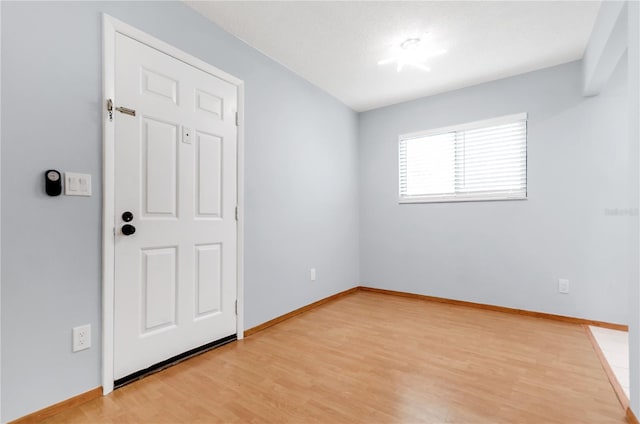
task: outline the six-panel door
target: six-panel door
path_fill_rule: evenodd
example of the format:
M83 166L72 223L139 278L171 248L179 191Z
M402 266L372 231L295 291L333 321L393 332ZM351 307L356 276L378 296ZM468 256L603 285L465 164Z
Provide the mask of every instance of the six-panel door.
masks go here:
M115 111L115 191L116 229L115 242L114 375L118 379L196 347L236 333L236 267L237 129L235 121L237 90L233 85L123 35L116 34L116 69L115 106L136 110L135 116ZM134 225L136 232L125 236L120 229L126 224ZM133 213L133 219L126 223L121 216L126 211Z

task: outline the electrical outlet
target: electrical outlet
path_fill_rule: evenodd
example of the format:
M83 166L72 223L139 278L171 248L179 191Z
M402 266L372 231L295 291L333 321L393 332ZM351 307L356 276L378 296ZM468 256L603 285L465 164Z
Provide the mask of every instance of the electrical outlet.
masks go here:
M75 327L73 329L73 352L76 352L87 349L91 347L91 327L89 324L83 326Z
M312 281L316 281L316 270L315 268L311 268L310 271L310 280Z
M569 280L567 279L559 279L558 282L558 289L559 293L566 294L570 293L569 292Z

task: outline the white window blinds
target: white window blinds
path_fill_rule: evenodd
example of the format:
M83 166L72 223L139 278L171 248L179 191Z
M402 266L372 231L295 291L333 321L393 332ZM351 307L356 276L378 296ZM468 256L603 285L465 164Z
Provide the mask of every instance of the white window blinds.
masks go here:
M477 200L525 199L527 191L527 167L526 114L519 114L505 117L419 133L400 136L399 145L399 180L400 202L420 202Z

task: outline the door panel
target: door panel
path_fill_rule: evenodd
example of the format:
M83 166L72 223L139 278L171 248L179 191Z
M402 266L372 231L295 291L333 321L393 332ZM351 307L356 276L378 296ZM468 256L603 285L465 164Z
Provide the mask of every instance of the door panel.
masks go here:
M197 260L196 265L197 284L196 301L197 306L196 317L201 317L215 313L219 313L221 309L222 289L222 277L221 244L212 244L214 245L199 246L195 247L197 251L196 256Z
M141 284L143 320L143 333L158 329L158 327L166 327L175 324L176 280L176 247L158 249L142 249L142 273Z
M236 333L235 307L237 271L237 230L234 211L237 200L237 129L235 122L237 91L235 86L125 36L116 34L116 70L115 105L136 110L135 116L114 112L115 130L115 204L116 210L114 328L114 375L118 379L189 350ZM126 223L137 227L134 234L125 237L121 229ZM131 211L135 219L127 223L122 220L121 213Z
M173 103L177 103L178 95L178 81L149 69L141 68L142 80L142 93L145 94L155 95L170 101Z
M222 138L213 135L201 133L197 133L196 137L197 141L197 156L196 160L197 166L197 186L196 186L198 202L197 217L220 217L221 208L222 180L222 172L223 168L222 159Z
M221 120L223 119L223 99L215 95L200 90L196 90L196 109L202 111L207 112L213 115L216 119Z
M177 168L178 148L177 136L178 132L177 125L161 122L148 117L143 117L143 144L142 173L144 177L142 188L142 197L144 201L144 216L166 216L175 217L177 208Z

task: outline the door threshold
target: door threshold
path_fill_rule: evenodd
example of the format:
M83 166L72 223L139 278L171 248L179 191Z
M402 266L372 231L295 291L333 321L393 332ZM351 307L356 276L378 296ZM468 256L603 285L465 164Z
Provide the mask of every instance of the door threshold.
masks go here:
M237 340L237 335L235 334L220 339L190 350L153 365L145 369L136 372L121 378L114 381L114 389L117 389L145 377L163 370L176 364L188 359L224 345Z

